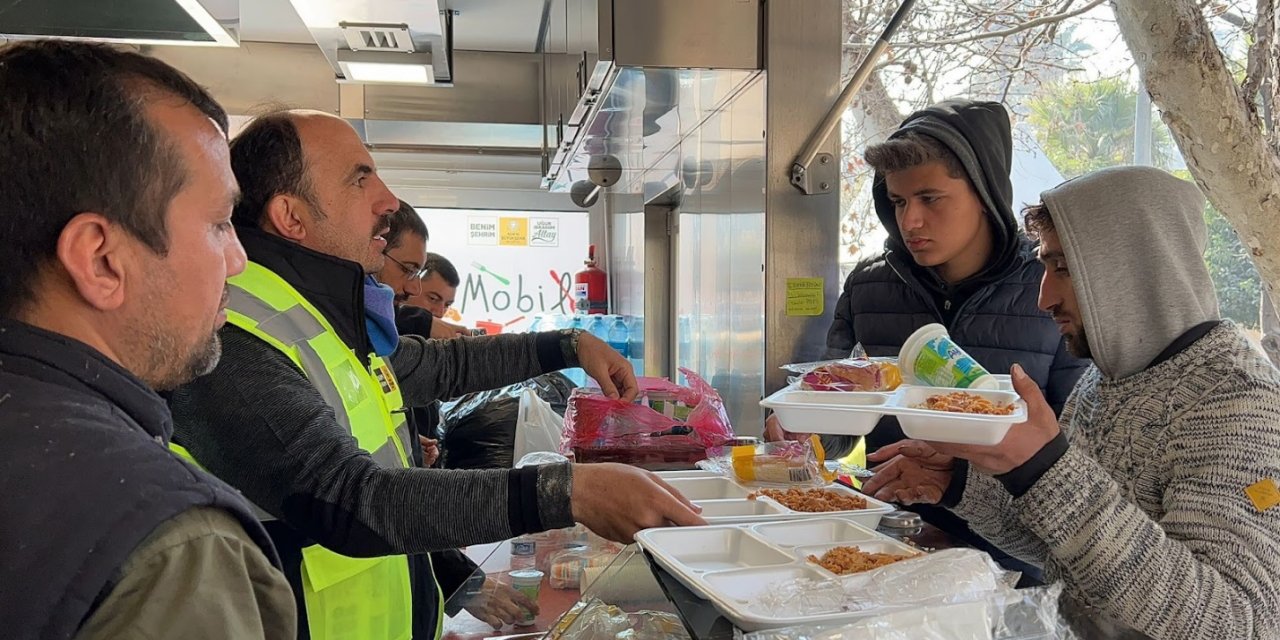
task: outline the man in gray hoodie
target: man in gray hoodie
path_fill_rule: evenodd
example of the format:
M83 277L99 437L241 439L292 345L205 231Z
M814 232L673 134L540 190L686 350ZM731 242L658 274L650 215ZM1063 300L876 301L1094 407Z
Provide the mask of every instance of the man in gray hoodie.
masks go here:
M1093 358L1057 420L1037 387L1016 364L1012 371L1015 388L1028 404L1028 422L1014 426L999 446L983 447L902 441L878 451L871 459L884 462L865 490L901 502L942 503L1001 548L1045 568L1047 578L1065 581L1067 610L1075 628L1088 638L1280 638L1280 501L1275 482L1280 476L1280 373L1253 347L1239 327L1221 318L1210 277L1201 259L1206 243L1202 196L1192 184L1150 167L1120 167L1088 174L1042 194L1042 205L1027 210L1027 227L1040 238L1039 258L1046 266L1039 304L1054 315L1074 355Z

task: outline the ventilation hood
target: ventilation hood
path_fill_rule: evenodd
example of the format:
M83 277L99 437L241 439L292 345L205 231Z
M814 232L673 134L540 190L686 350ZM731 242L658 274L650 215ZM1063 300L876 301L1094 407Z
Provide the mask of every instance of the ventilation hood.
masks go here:
M353 64L390 73L400 66L399 80L388 80L393 83L432 84L452 82L451 27L452 11L441 12L438 0L289 0L339 78L354 82L377 82L378 74L362 78L352 73Z
M553 191L571 191L590 178L590 166L622 166L621 183L633 192L639 187L629 179L650 169L655 160L671 167L675 176L684 162L679 153L680 142L696 131L699 124L728 106L757 79L763 66L762 0L567 0L567 18L560 34L553 24L546 48L563 50L576 60L577 95L556 95L555 88L564 86L550 70L544 108L548 129L555 132L546 145L546 170L542 186Z
M0 37L11 38L49 37L140 44L236 47L239 43L240 0L11 0L0 3Z

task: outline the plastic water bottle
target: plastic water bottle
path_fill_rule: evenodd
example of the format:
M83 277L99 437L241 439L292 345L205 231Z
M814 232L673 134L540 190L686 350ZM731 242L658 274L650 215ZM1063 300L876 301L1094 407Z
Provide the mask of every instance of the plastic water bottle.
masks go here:
M607 341L610 347L615 348L624 358L629 356L629 337L627 325L623 316L612 316L613 320L608 332L608 337Z
M584 369L580 368L565 369L562 373L572 381L576 386L581 387L586 386L587 376ZM583 313L578 313L568 319L567 328L572 329L585 329L587 324L588 316Z
M694 370L700 370L701 368L696 360L696 355L692 347L693 343L693 327L692 318L688 315L680 315L677 324L677 361L680 366Z
M628 329L629 357L637 376L643 375L644 371L644 318L641 316L629 317Z
M606 316L598 314L590 316L586 329L589 333L604 342L608 342L609 327L606 321Z

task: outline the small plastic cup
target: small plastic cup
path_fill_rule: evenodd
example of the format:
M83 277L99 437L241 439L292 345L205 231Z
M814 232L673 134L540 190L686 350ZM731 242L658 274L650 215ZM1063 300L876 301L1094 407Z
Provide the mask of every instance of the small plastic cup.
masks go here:
M953 342L944 326L936 323L923 326L911 335L903 345L899 358L899 364L906 377L926 386L993 390L1001 388L998 380L961 348Z
M532 602L537 602L541 585L545 574L541 571L536 569L523 569L509 572L512 588L528 597ZM514 626L533 626L536 621L535 615L530 611L524 610L522 619L515 622Z

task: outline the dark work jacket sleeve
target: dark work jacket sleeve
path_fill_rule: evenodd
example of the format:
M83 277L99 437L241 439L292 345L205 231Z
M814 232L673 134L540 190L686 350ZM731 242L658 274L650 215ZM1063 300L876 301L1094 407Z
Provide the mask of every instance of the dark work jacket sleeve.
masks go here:
M568 465L551 465L518 470L463 471L380 467L356 442L301 371L283 354L237 327L227 326L221 332L224 354L216 370L174 393L170 399L175 421L175 438L208 470L241 491L251 501L320 544L348 556L370 556L437 551L510 538L528 532L572 525L569 497L571 470ZM461 377L472 381L483 376Z
M444 400L470 393L489 390L524 381L542 374L578 364L569 332L552 331L532 334L508 334L439 340L432 340L413 335L402 336L398 347L391 357L392 367L400 381L405 404L409 406L426 406L437 400Z
M477 571L478 566L459 550L449 550L431 553L431 560L436 580L447 602Z

